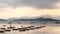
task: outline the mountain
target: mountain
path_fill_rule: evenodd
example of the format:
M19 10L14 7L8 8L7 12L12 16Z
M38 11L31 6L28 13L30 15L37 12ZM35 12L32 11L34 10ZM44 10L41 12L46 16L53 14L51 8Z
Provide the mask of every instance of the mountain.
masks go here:
M53 16L49 15L41 15L43 16L39 16L45 18L50 18L58 20L60 20L60 16L56 15Z
M56 19L48 18L43 18L39 17L41 18L29 19L15 19L12 21L58 21Z
M8 18L9 22L10 20L17 21L41 21L41 20L45 21L50 20L50 21L55 20L57 20L52 17L53 16L47 15L42 15L42 16L30 17L26 16L18 17Z
M41 18L29 19L16 19L12 21L36 21L31 23L36 23L38 21L40 23L51 23L60 24L60 20L58 20L50 18L43 18L39 17Z
M26 17L28 16L20 17L16 17L5 19L0 19L0 21L16 21L17 24L17 21L38 21L47 22L51 22L55 21L55 23L60 23L60 20L56 19L55 20L52 16L48 15L41 15L43 16L33 17Z

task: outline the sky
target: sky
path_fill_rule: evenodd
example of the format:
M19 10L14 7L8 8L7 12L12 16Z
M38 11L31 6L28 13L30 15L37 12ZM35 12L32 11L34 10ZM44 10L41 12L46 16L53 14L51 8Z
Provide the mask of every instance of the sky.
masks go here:
M44 15L48 15L55 16L60 16L60 0L0 0L0 18L5 18L3 19L7 18L18 17L26 16L33 17Z

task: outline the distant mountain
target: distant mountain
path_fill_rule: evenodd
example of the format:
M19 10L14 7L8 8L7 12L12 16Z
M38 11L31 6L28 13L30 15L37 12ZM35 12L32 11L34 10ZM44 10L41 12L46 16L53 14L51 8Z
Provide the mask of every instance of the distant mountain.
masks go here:
M60 16L54 15L55 16L47 15L41 15L43 16L39 16L45 18L50 18L58 20L60 20Z
M46 23L53 23L54 22L56 24L60 24L60 20L58 20L50 18L43 18L39 17L41 18L29 19L16 19L12 21L38 21L39 23L44 23L42 22ZM34 22L33 22L31 23L36 23ZM41 22L40 22L40 21L41 21Z
M48 18L36 18L34 19L16 19L12 21L58 21L56 19Z
M56 21L56 19L48 18L36 18L37 20L44 21Z
M55 19L53 16L47 15L41 15L43 16L33 17L24 16L22 17L18 17L14 18L16 17L10 18L7 20L19 21L55 21L59 19Z
M52 16L46 15L41 15L43 16L33 17L26 17L28 16L24 17L18 17L14 18L16 17L5 19L0 19L0 21L17 21L15 22L22 21L37 21L41 22L39 21L46 22L53 22L54 21L56 23L60 23L60 20L56 19L55 20Z

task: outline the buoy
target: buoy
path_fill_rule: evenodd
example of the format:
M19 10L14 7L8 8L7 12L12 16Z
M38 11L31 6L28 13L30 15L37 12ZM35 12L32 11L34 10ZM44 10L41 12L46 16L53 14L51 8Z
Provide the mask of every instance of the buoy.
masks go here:
M3 25L3 27L6 27L6 25Z

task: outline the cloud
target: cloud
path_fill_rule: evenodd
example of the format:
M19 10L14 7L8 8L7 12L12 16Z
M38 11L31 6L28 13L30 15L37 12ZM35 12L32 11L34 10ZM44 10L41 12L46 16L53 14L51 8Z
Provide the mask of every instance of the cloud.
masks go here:
M60 8L60 2L57 2L53 4L53 7L58 8Z
M7 18L16 17L20 17L25 16L34 17L43 15L47 15L56 16L60 16L60 9L38 9L30 7L18 7L15 9L11 7L5 7L7 8L2 8L0 14L0 18Z
M55 8L51 6L54 5L52 4L59 1L60 3L60 0L0 0L0 4L3 3L3 4L7 4L7 5L15 8L18 7L24 7L28 6L36 8Z

